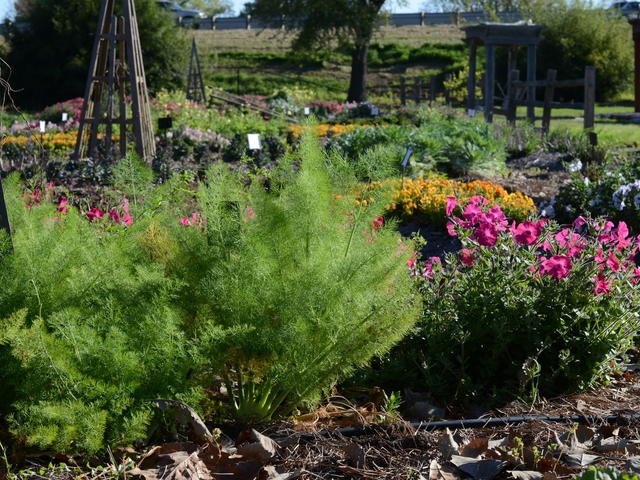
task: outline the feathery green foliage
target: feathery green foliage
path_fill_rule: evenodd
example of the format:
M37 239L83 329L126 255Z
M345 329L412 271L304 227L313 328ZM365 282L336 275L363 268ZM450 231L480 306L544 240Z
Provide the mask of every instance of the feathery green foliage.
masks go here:
M4 389L0 401L0 415L7 417L11 430L32 446L66 452L98 453L106 444L124 444L146 437L152 414L148 399L173 398L199 409L204 403L204 390L216 379L225 380L233 398L232 411L242 420L263 420L313 402L337 380L372 357L388 350L415 323L421 309L404 266L412 252L411 243L401 242L391 225L370 224L385 208L383 198L370 207L355 207L354 195L334 196L335 175L315 140L306 138L301 145L302 164L297 172L291 171L291 157L286 158L267 190L257 178L248 188L225 165L213 165L193 198L188 176L176 177L165 185L149 189L144 169L129 158L116 167L115 183L128 194L140 194L130 208L135 222L127 227L105 218L90 222L73 207L63 214L50 201L25 207L15 175L6 183L15 251L0 258L0 382ZM137 188L122 180L128 173L142 183ZM187 213L190 225L178 223L180 213Z

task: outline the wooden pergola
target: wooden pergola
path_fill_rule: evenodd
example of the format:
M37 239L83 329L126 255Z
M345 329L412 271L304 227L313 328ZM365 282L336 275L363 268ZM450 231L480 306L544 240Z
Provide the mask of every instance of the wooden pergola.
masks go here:
M469 47L469 75L467 85L468 94L467 99L467 106L470 111L476 111L476 74L477 46L485 46L486 70L484 79L483 92L484 115L487 122L492 122L496 80L495 72L496 66L496 47L504 46L509 48L507 73L517 68L516 48L521 45L527 46L527 75L526 80L532 82L536 80L536 54L537 46L542 39L540 34L544 26L521 22L511 24L495 23L485 23L464 27L465 41ZM533 102L535 95L535 87L529 87L527 91L527 100ZM529 117L533 116L533 103L527 107Z

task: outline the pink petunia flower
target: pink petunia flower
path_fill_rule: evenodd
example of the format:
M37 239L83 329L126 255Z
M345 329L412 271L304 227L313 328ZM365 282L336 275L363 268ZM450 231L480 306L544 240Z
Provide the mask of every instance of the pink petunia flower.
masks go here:
M472 236L480 245L490 247L495 246L498 236L498 232L495 225L485 222L476 227Z
M446 207L445 209L445 213L447 217L451 216L452 213L456 206L456 198L454 197L447 197Z
M596 284L594 290L594 294L597 296L604 295L608 295L611 293L610 288L612 282L608 282L604 274L598 273L597 277L594 278Z
M620 264L615 255L613 251L610 251L610 252L609 256L605 262L605 263L613 272L617 272L620 268Z
M561 255L554 255L549 258L542 260L539 270L540 272L558 280L567 277L572 267L572 264L569 257Z
M469 267L473 266L476 260L475 251L475 249L470 250L466 249L464 249L460 252L459 256L461 263Z
M524 245L533 245L537 241L539 237L542 232L543 226L537 222L525 221L518 225L512 231L513 235L513 239L518 243Z
M451 236L458 236L458 235L455 230L456 224L451 221L448 221L446 226L448 234Z

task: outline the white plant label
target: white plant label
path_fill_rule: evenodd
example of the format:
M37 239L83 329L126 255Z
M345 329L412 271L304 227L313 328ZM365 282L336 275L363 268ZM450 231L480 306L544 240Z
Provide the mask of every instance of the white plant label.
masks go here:
M46 121L39 121L39 129L40 133L45 133L46 131Z
M468 109L468 116L471 117L475 117L476 111L475 109Z
M371 110L371 115L374 116L378 116L379 114L379 108L375 107L372 107Z
M67 122L68 118L68 113L64 112L62 114L62 122Z
M249 145L249 149L252 150L260 150L261 148L261 144L260 135L258 134L248 134L247 137Z
M308 107L304 107L304 114L306 115L310 115L310 108Z

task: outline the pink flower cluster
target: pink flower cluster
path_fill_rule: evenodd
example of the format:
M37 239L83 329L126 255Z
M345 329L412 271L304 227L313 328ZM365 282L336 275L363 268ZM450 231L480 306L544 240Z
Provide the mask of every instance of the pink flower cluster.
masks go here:
M578 268L592 268L594 264L599 272L591 279L595 282L594 295L609 295L613 286L627 278L634 284L640 280L640 270L635 261L640 244L640 237L631 237L626 222L621 222L616 225L609 221L595 221L581 217L577 218L571 227L553 231L552 227L546 229L547 221L543 219L537 221L509 222L498 205L488 208L488 202L484 197L474 196L462 210L462 218L451 216L457 207L455 197L447 198L446 212L450 219L446 227L451 235L460 237L465 246L459 254L459 262L466 267L471 267L477 262L481 247L491 248L502 242L510 249L518 249L527 248L528 255L533 259L529 269L535 278L549 277L559 281L570 276L571 272ZM426 265L433 265L433 261L429 260ZM471 241L470 245L466 244L467 240Z
M130 213L129 203L127 198L125 197L119 207L122 211L120 212L116 209L110 209L108 212L110 221L117 225L129 226L133 224L133 219ZM87 219L91 222L102 219L107 213L95 207L86 212Z
M184 216L179 219L179 222L184 226L195 226L204 227L205 223L205 218L198 213L193 213L190 218Z

